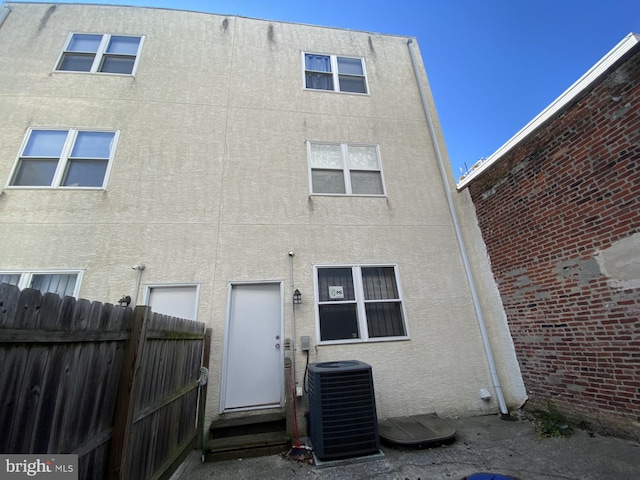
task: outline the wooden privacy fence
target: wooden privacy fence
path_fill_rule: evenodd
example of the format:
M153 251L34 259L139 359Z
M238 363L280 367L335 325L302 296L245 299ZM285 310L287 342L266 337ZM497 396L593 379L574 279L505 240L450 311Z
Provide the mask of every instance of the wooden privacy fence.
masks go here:
M138 480L166 478L180 459L193 448L199 429L196 423L199 401L198 379L201 365L208 363L210 332L203 323L152 313L149 307L128 308L49 294L41 295L39 291L0 284L0 453L77 454L79 459L79 478L90 480L109 479Z

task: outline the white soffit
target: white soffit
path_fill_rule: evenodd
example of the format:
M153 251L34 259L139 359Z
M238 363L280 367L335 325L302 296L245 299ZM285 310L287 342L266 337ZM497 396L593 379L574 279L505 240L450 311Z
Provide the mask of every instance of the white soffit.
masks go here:
M601 75L640 42L640 35L631 32L554 101L483 162L474 170L466 175L457 185L457 189L461 190L492 165L511 149L522 141L544 123L559 112L582 92L596 82Z

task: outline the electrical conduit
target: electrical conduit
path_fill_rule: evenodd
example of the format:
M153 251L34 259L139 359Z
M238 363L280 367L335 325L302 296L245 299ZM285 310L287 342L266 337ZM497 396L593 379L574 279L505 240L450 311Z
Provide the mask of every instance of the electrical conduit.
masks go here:
M430 136L433 143L439 170L455 232L456 237L463 261L466 276L469 286L478 324L480 331L493 385L501 413L505 416L509 416L509 412L505 402L497 372L483 314L481 308L466 249L454 205L440 149L420 74L414 50L413 39L409 39L407 43L415 76L428 126Z

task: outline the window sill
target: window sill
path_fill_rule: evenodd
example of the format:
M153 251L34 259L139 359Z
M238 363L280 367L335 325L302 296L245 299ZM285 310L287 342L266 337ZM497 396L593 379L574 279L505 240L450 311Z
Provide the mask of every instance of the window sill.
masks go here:
M386 194L343 194L321 193L310 193L309 196L312 197L345 197L349 198L353 197L376 198L387 198Z
M349 92L345 91L341 91L322 89L318 89L303 87L303 91L320 92L348 95L353 95L361 97L371 97L370 93Z
M365 340L360 339L348 340L342 340L320 341L317 344L317 346L331 346L353 344L362 344L381 343L406 341L410 341L412 339L406 335L402 337L391 337L377 338Z
M70 186L50 187L52 186L19 186L9 185L5 187L5 190L13 190L17 191L26 190L38 190L61 191L106 191L106 187L92 187Z
M92 75L105 76L128 77L135 77L134 73L127 74L123 73L101 72L74 71L70 70L55 70L51 72L54 74L71 74Z

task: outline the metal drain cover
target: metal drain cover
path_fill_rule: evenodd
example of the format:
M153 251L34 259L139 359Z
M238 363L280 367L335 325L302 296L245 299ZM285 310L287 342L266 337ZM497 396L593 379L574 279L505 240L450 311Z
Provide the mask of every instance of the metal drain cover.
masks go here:
M381 438L389 442L404 445L423 445L431 443L443 442L454 438L456 433L455 428L435 413L421 415L389 418L378 423L379 434Z

